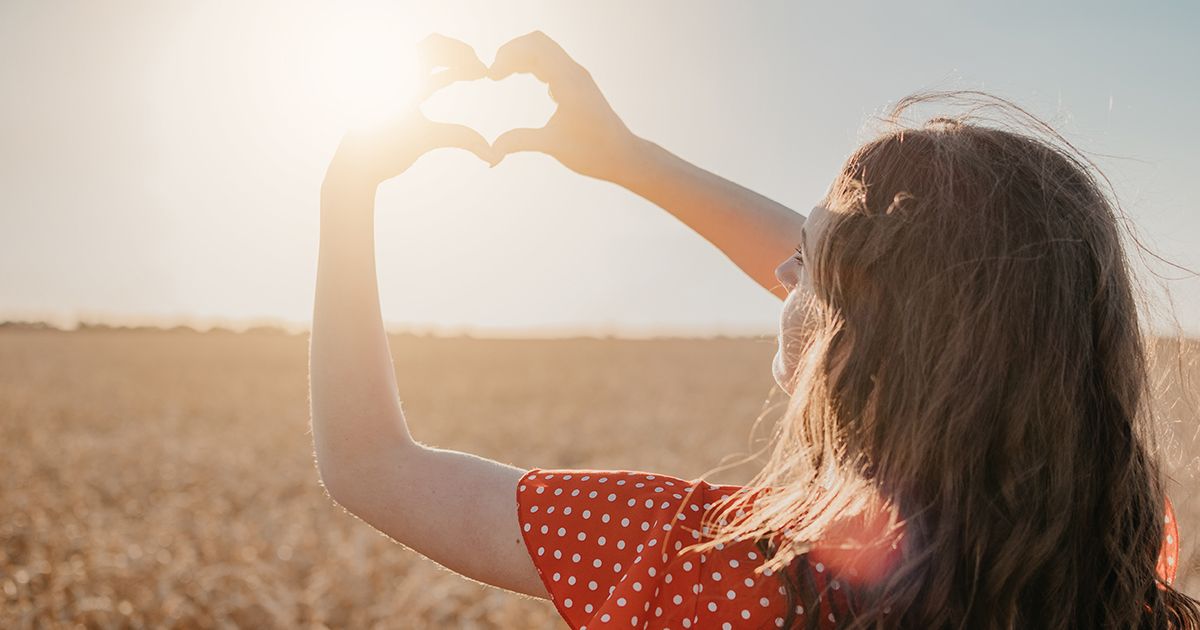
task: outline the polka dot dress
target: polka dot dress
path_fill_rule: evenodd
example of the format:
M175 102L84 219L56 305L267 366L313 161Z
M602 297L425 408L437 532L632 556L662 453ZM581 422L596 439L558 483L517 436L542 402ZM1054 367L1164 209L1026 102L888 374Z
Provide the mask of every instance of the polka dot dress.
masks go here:
M708 538L700 528L703 512L724 497L745 489L738 486L710 484L702 480L685 481L671 476L632 471L532 469L521 478L516 489L519 523L526 546L558 612L571 628L715 629L783 627L787 611L786 593L777 574L753 572L764 561L760 550L750 541L731 543L700 553L684 547ZM808 615L818 614L821 627L832 628L846 607L842 580L856 578L859 568L886 566L896 555L875 556L872 563L843 562L836 552L817 549L809 554L811 576L821 597L816 611L795 606L796 620L803 624ZM1164 546L1158 569L1166 582L1173 582L1178 548L1173 509L1168 500Z

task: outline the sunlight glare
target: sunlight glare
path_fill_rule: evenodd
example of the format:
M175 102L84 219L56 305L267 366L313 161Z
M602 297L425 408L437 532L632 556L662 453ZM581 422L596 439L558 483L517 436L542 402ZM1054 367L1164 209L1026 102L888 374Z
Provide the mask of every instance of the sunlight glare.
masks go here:
M391 28L365 34L361 25L354 29L344 28L331 30L321 44L314 63L317 84L314 94L326 100L326 107L345 128L362 128L376 125L385 121L412 104L419 91L421 77L414 43Z

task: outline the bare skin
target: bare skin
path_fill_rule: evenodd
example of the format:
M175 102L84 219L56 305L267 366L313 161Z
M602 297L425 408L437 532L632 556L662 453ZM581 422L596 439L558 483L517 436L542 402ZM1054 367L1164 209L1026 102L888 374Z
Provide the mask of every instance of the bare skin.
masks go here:
M805 217L773 201L686 162L629 131L613 111L587 72L545 35L536 31L505 44L487 69L465 43L434 35L420 44L427 66L449 68L428 78L426 94L451 82L528 72L547 82L559 108L544 128L508 131L491 146L471 128L430 122L414 106L377 129L348 133L331 161L321 191L320 249L310 351L310 395L313 441L320 477L331 497L349 511L402 544L470 579L543 599L549 597L523 544L517 517L515 486L526 470L465 453L429 447L412 438L403 412L380 310L375 267L373 220L377 184L403 173L424 153L444 146L464 149L495 165L513 151L545 152L575 172L619 184L659 205L714 244L755 281L781 299L789 296L788 271L777 277L777 267L792 259Z

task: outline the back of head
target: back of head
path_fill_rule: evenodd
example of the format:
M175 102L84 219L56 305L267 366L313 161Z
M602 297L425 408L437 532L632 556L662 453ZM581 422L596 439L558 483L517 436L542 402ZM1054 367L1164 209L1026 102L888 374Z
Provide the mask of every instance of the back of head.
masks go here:
M892 128L862 146L848 159L824 201L830 220L808 262L813 282L812 331L788 415L781 423L774 456L754 485L786 487L728 529L735 536L787 530L790 538L775 554L803 564L806 550L865 493L876 493L904 528L897 540L901 558L877 581L857 585L849 626L1010 628L1143 627L1198 627L1198 605L1155 577L1163 530L1164 491L1148 425L1147 362L1131 271L1122 246L1120 212L1094 166L1045 125L1005 101L974 93L909 97L888 118ZM903 127L898 120L907 107L932 100L966 100L976 108L966 115ZM979 124L980 107L1001 111L1022 125Z

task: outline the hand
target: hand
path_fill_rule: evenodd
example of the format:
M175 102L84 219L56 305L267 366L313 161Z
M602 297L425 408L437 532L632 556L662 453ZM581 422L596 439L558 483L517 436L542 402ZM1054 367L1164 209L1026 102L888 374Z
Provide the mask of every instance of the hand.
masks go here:
M516 72L530 73L548 85L551 97L559 106L545 126L540 128L517 128L504 133L491 145L497 162L510 153L521 151L539 151L550 155L577 173L611 181L619 178L639 144L639 140L624 124L612 109L586 69L571 59L559 45L542 32L536 31L509 41L500 48L486 76L494 80L500 80Z
M470 46L458 40L435 34L427 37L417 46L425 73L423 84L416 98L405 106L401 112L380 124L348 131L342 139L328 168L326 179L374 188L381 182L401 174L426 152L443 147L456 147L470 151L491 164L497 161L490 145L479 133L463 125L439 123L428 120L419 110L419 103L439 89L457 81L474 80L486 77L487 70ZM446 67L443 71L432 73L435 67Z

